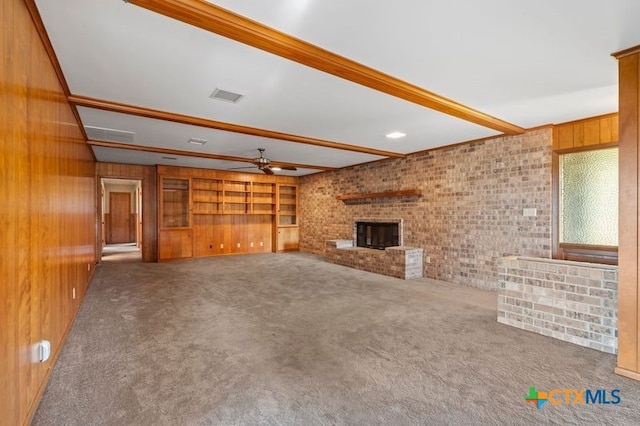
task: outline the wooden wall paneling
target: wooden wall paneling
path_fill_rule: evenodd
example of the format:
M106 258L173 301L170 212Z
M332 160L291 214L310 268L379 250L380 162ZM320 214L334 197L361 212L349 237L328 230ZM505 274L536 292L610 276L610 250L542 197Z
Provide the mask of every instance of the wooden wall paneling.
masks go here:
M203 248L209 239L206 234L207 225L206 220L208 216L204 215L195 215L194 213L193 220L193 255L195 257L207 256L207 251L203 250Z
M247 252L251 253L255 253L260 252L260 229L259 216L255 215L247 216L248 221L246 225L247 241Z
M18 160L19 139L16 134L20 131L16 127L20 121L18 112L16 107L20 98L18 85L6 85L7 89L0 98L1 113L0 120L3 129L7 129L7 135L1 138L2 150L0 157L0 178L3 183L3 201L0 205L0 248L3 252L0 256L0 303L0 356L3 361L0 364L0 411L6 424L21 424L19 378L18 339L18 309L20 299L18 281L18 230L16 225L18 221L18 186L19 175ZM13 43L13 34L18 32L14 18L14 1L3 1L0 5L1 20L3 24L0 33L3 54L1 59L2 65L1 83L9 82L14 78L12 66L13 58L19 54Z
M104 231L105 233L103 237L106 244L110 243L112 240L111 231L112 227L111 222L111 217L110 213L106 213L105 215L104 213Z
M606 117L599 120L599 132L600 130L599 140L604 143L608 143L619 140L613 137L613 129L614 125L613 121L613 117ZM617 123L616 126L617 128Z
M211 218L211 225L210 229L211 241L211 245L213 245L213 254L216 255L223 254L225 249L220 248L220 244L224 244L224 231L222 222L223 216L221 215L212 215Z
M248 253L256 253L265 252L265 248L270 248L271 216L265 215L252 215L247 217L247 223L246 225L248 245L247 250Z
M219 243L220 239L217 225L215 224L215 215L194 215L193 233L194 235L194 257L199 257L215 255L220 253Z
M557 149L565 149L574 147L573 138L573 126L563 126L557 128Z
M244 215L231 215L231 225L232 243L231 252L235 254L243 253L247 253L248 242L246 225L248 216Z
M222 239L221 244L223 244L222 254L228 254L232 253L233 236L232 235L232 220L233 216L229 215L221 215L221 219Z
M600 143L601 140L600 123L601 120L597 119L599 120L594 120L585 122L583 128L583 138L584 146L596 145Z
M618 113L613 113L560 124L554 126L554 141L553 146L554 150L563 150L588 146L609 144L618 142Z
M272 230L272 223L275 217L270 215L261 215L256 217L258 222L255 228L257 234L255 238L256 244L255 242L257 252L271 252L272 237L273 239Z
M574 124L573 139L573 146L576 147L580 147L584 146L584 125L583 121L578 123Z
M136 236L137 222L137 214L135 213L130 213L129 224L129 240L132 242L137 242Z
M95 211L94 198L94 160L72 109L66 101L65 91L43 43L34 20L38 19L33 2L18 0L6 0L0 5L2 60L0 64L0 84L4 89L0 104L0 114L3 131L0 160L0 174L3 184L3 201L0 207L0 241L2 252L0 259L0 356L0 424L27 424L34 413L51 371L87 286L95 265L94 242ZM43 338L51 342L52 354L49 360L39 363L31 356L31 348ZM75 288L76 298L71 297Z
M619 185L619 267L618 290L618 352L616 373L640 380L640 317L639 312L640 304L638 247L640 243L639 226L640 215L639 204L640 132L640 46L632 54L619 57L619 123L620 174Z

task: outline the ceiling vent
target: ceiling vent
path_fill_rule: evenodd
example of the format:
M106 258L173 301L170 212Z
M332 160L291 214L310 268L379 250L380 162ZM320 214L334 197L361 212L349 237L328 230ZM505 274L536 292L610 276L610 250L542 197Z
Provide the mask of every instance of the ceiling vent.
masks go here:
M203 146L204 145L208 142L206 139L192 138L190 139L189 139L188 143L195 145Z
M84 126L84 128L88 138L91 140L109 141L116 142L133 143L135 134L134 132L125 131L112 129L89 126Z
M245 96L240 94L216 88L210 96L210 98L217 100L234 103L237 103Z

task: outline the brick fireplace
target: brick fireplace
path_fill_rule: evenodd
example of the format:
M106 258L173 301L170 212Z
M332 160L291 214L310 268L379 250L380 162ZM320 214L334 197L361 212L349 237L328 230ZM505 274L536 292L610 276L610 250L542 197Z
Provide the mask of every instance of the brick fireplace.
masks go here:
M423 276L423 248L407 247L403 245L403 219L374 219L366 218L353 221L353 240L330 240L326 241L325 259L328 262L403 279L419 278Z

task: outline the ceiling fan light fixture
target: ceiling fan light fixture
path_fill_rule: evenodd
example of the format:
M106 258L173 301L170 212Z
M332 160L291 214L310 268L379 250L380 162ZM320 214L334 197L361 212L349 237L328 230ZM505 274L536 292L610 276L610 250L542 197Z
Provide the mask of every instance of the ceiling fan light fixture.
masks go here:
M206 139L192 138L190 139L189 139L188 143L195 145L201 146L206 144L208 142Z
M407 134L399 131L395 131L385 135L386 138L391 139L398 139L403 138L407 136Z
M280 167L274 166L272 167L270 167L272 171L281 171L282 169Z

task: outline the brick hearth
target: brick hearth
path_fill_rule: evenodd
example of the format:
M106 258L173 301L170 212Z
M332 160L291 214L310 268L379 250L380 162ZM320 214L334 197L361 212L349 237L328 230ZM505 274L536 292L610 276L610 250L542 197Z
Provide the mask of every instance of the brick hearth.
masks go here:
M402 279L411 279L423 277L423 249L419 248L402 246L388 247L384 250L355 247L352 240L330 240L326 242L325 259L328 262L367 271Z

